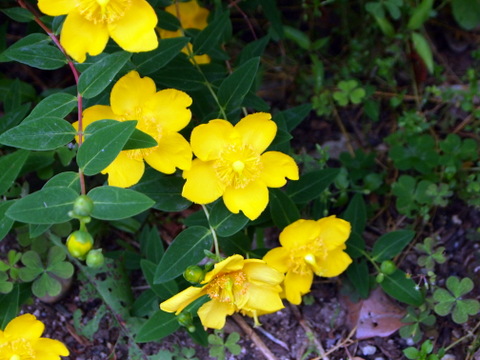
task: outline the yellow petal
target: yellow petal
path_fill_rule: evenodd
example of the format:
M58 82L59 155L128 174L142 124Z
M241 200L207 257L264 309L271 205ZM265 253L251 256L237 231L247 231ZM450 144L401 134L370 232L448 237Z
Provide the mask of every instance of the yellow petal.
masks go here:
M39 9L45 14L52 16L56 16L68 14L75 9L75 2L71 0L39 0L38 5Z
M289 156L280 152L274 151L270 151L261 155L261 159L263 166L261 178L268 187L278 188L284 186L286 183L286 178L293 180L299 180L299 172L298 167L292 158Z
M170 313L175 312L178 314L187 306L192 302L199 298L205 294L203 288L197 287L189 287L165 301L160 304L160 309L164 311Z
M297 273L292 271L288 271L286 275L284 282L285 295L287 300L291 303L295 305L299 305L302 299L302 295L303 295L309 292L313 281L313 272L310 271L302 273Z
M143 175L145 166L143 160L139 160L133 159L129 157L127 151L121 151L115 160L101 172L104 174L108 173L108 185L115 186L124 188L129 187L139 182L139 181Z
M337 219L335 215L320 219L317 222L320 228L320 233L319 235L328 251L336 248L345 243L349 237L351 231L351 227L350 223L342 219L338 218Z
M241 270L243 268L245 260L241 255L235 254L219 262L214 265L214 269L207 273L202 283L203 284L210 282L211 280L219 274Z
M170 133L163 136L159 142L158 146L155 147L155 150L149 153L144 158L147 163L155 169L166 174L173 174L177 168L182 169L189 169L192 162L192 152L189 144L183 137L183 136L177 133Z
M233 213L237 213L241 210L244 214L247 217L251 220L258 218L268 205L269 197L268 190L265 184L257 181L253 181L242 189L236 189L232 187L226 188L223 197L226 207Z
M183 129L191 121L191 112L188 108L192 103L192 98L187 94L185 92L174 89L166 89L158 92L150 98L144 105L142 112L148 118L154 118L161 126L163 130L167 130L173 132L177 132Z
M65 345L61 342L57 340L46 338L39 338L33 345L35 352L35 360L60 360L60 356L69 356L69 351Z
M30 314L25 314L17 317L11 320L6 327L4 331L5 335L14 339L24 338L25 339L31 339L31 340L40 338L44 330L44 325L41 321L37 320L35 316Z
M205 162L195 158L192 162L191 168L183 173L183 177L187 179L182 191L182 196L193 202L200 204L207 204L212 202L219 198L224 192L224 184L219 180L213 167L213 162Z
M263 286L251 283L250 282L248 289L249 301L245 304L244 308L248 310L258 310L263 313L271 313L279 310L285 308L279 295L282 287L278 286L278 287Z
M108 29L111 37L119 46L125 50L131 52L150 51L158 48L158 40L155 31L155 27L158 21L156 14L154 10L146 0L131 0L131 5L124 15L116 21L108 25Z
M322 262L318 264L319 269L315 269L315 273L319 276L326 277L334 277L339 275L345 271L352 262L350 256L343 251L347 246L343 246L329 252L328 253L326 258Z
M178 2L175 4L166 7L165 10L171 14L179 18L182 28L185 29L193 28L203 30L207 25L207 19L209 14L208 10L199 6L196 0L185 2Z
M233 304L216 301L212 300L204 304L200 307L198 311L198 315L200 319L203 326L208 328L217 329L222 329L225 324L227 315L231 315L235 312L235 308Z
M274 286L280 284L284 278L283 274L268 265L264 261L257 259L247 259L244 264L243 271L247 274L249 281L261 286L263 284Z
M251 147L260 154L272 143L277 131L277 125L271 119L271 114L267 113L255 113L246 116L235 125L235 130L241 133L242 143Z
M93 56L100 54L104 49L108 41L109 37L108 31L106 25L102 24L96 24L86 19L76 10L69 13L64 23L61 31L60 40L61 44L64 48L68 55L78 62L84 62L86 58L86 52Z
M279 237L281 245L289 249L294 249L300 246L307 245L313 241L319 236L321 227L318 225L317 221L311 220L300 219L291 224L284 228Z
M229 122L225 120L216 119L211 121L207 124L203 124L198 126L193 129L190 142L194 153L198 158L204 161L208 161L219 158L223 149L227 147L232 143L233 127Z
M264 261L270 266L282 273L286 273L288 269L288 265L289 251L283 247L277 247L267 252L263 258Z
M111 106L114 113L125 116L129 120L138 120L139 110L148 99L156 93L156 86L153 80L148 77L141 78L137 71L132 71L127 74L118 80L112 89L110 99Z

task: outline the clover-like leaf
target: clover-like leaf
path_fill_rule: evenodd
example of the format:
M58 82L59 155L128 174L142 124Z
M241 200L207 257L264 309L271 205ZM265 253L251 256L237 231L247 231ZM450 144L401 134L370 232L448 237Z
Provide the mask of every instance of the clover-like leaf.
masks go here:
M0 293L2 294L6 294L11 292L13 288L13 283L8 281L8 275L4 272L0 272Z
M474 286L473 281L469 278L464 278L460 281L458 277L452 276L447 279L446 283L447 287L453 294L456 298L459 298L464 295L468 293L472 290Z
M25 267L20 269L19 270L19 276L21 280L25 282L29 282L35 280L44 270L42 262L39 255L34 251L28 251L23 254L21 260Z
M47 295L50 296L57 296L61 291L61 284L57 279L53 278L46 273L43 273L40 277L33 282L32 287L32 292L35 296L39 297L43 297Z

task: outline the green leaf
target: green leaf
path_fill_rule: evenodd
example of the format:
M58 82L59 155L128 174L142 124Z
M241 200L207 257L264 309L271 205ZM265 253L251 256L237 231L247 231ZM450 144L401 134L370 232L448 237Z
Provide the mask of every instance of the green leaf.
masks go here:
M132 61L136 66L137 71L143 75L148 75L162 68L170 62L188 43L190 39L187 37L176 37L178 38L162 39L159 41L159 45L157 49L149 52L138 53L133 55Z
M269 189L270 196L269 207L271 216L273 221L278 228L282 229L289 225L300 218L300 213L296 205L286 193L279 189Z
M399 301L403 302L410 305L416 306L420 306L424 301L424 297L413 280L406 275L403 271L397 269L393 274L389 275L385 275L384 280L379 284L386 293Z
M22 123L0 135L0 143L6 145L23 149L43 151L56 149L72 141L76 133L72 125L63 119L56 117L45 117Z
M429 73L433 73L434 67L433 57L431 49L429 44L425 37L419 33L413 32L411 34L413 46L416 51L425 64L429 72Z
M250 220L241 213L235 214L230 212L226 207L222 200L216 202L211 210L209 220L211 225L219 236L227 237L232 235L243 229Z
M13 226L14 220L6 216L5 215L5 214L9 207L13 205L15 201L1 201L0 204L0 241L4 239L5 237L9 232L12 226Z
M160 235L159 230L155 227L150 228L147 224L140 234L139 238L141 253L149 260L156 264L160 261L164 253L164 249Z
M218 239L220 248L221 248L223 253L227 255L242 254L248 254L251 249L251 239L243 232L238 232L232 236L228 237L219 237Z
M340 172L340 168L327 168L329 169L316 170L302 175L298 181L290 182L287 188L287 193L294 202L298 204L306 203L321 195L324 190L332 183Z
M362 234L365 228L367 219L365 202L362 194L358 193L354 195L345 211L342 216L343 219L350 222L352 227L352 232L355 232L360 235Z
M157 267L155 274L154 282L157 284L173 279L182 274L188 266L196 264L205 257L204 250L210 250L213 243L213 237L211 231L206 228L198 226L193 226L181 232L173 241L168 248Z
M157 341L175 332L180 326L179 322L174 314L164 312L160 310L153 315L142 327L139 331L135 339L135 341L139 343L143 343L153 341Z
M208 52L212 49L218 46L225 36L225 32L228 28L230 24L229 13L230 12L226 11L224 13L218 16L202 31L200 33L195 39L193 43L193 47L195 55L203 54Z
M35 296L39 297L48 296L57 296L61 291L61 285L59 281L53 278L46 273L43 273L40 277L35 280L32 285L32 292Z
M178 177L164 175L152 169L147 169L147 170L139 183L131 187L131 189L145 194L156 202L153 208L164 211L171 212L177 212L188 208L192 203L181 195L184 182L184 180Z
M160 284L154 284L154 278L157 265L149 260L141 259L140 264L141 268L147 282L155 293L161 300L165 300L177 294L179 291L176 281L170 280Z
M22 122L25 123L37 119L48 117L63 118L71 112L77 105L77 98L71 94L63 93L56 93L47 97L38 103L32 111Z
M156 72L151 76L157 84L161 85L166 88L170 87L185 91L194 91L204 89L206 89L204 84L205 80L196 68L192 64L190 61L185 58L178 57L169 63L169 66L161 69Z
M135 128L132 134L122 149L123 150L141 149L153 147L158 145L157 141L153 137L146 133L140 130Z
M218 100L223 109L227 112L240 106L245 96L251 88L258 69L260 59L258 56L247 61L239 67L221 83L217 92Z
M284 34L285 34L285 38L289 39L293 41L301 48L305 50L310 50L311 44L311 42L307 34L303 31L293 27L289 26L283 26Z
M83 97L87 99L92 98L99 94L111 83L114 78L124 66L131 57L131 53L122 51L110 54L88 68L80 75L78 83L78 90Z
M398 230L383 235L378 238L375 243L373 247L371 255L374 261L380 262L391 259L400 253L413 239L415 235L415 232L408 230Z
M48 187L18 200L6 211L6 216L14 220L31 224L51 224L67 222L71 219L68 213L72 208L75 200L78 196L77 192L69 188L63 187Z
M28 35L15 43L2 53L3 55L10 60L16 61L43 70L53 70L64 66L67 62L65 55L57 48L51 45L51 39L46 35L36 33Z
M411 30L418 30L425 22L429 18L431 13L434 0L422 0L422 2L414 9L412 14L407 24L407 28Z
M453 15L458 24L462 27L467 30L472 30L480 24L480 1L476 0L451 0L452 11Z
M94 207L91 216L98 219L105 220L118 220L136 215L150 208L155 202L145 195L133 190L120 188L111 186L102 186L92 189L88 194L94 203Z
M50 187L59 187L57 186L69 188L73 190L77 193L80 193L80 180L78 172L67 171L58 174L51 178L43 187L43 189Z
M27 103L6 112L4 116L0 117L0 134L2 134L6 131L18 125L26 115L30 109L30 105L31 104Z
M262 56L265 49L270 40L270 36L267 35L257 40L252 41L245 45L241 51L241 52L237 59L236 64L240 65L244 63L251 58L258 57Z
M12 19L18 22L29 22L35 19L33 13L26 9L19 7L14 7L12 8L2 9L1 12L8 16Z
M277 2L273 0L260 0L260 3L263 9L264 14L270 22L272 26L271 31L272 29L272 34L275 40L279 40L283 38L284 33L283 32L283 27L281 17L281 13L277 6Z
M25 163L26 159L28 158L29 152L23 150L19 150L14 152L7 155L3 155L0 159L0 194L4 194L10 187L13 183Z
M474 284L472 280L468 277L461 280L454 276L450 276L447 280L446 283L447 287L457 299L468 293L474 288Z
M16 285L10 293L6 294L0 294L0 303L3 304L0 311L0 329L4 329L10 321L18 315L20 303L19 299L20 295L20 285Z
M353 258L358 258L364 255L365 245L365 241L362 236L355 232L352 232L349 237L346 243L347 247L346 251L348 255L349 255Z
M360 297L364 299L368 297L370 288L368 267L364 258L358 261L354 261L347 269L346 274L348 278Z
M85 175L91 176L97 174L108 166L115 159L129 139L130 135L134 132L137 120L120 122L112 120L102 120L103 128L97 129L91 135L87 136L82 146L78 149L77 158L78 165L83 171ZM90 131L87 126L86 132Z

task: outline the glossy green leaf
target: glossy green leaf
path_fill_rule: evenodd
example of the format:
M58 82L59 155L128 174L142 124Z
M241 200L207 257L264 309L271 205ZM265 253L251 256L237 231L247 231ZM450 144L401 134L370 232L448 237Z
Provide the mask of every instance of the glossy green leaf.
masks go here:
M341 170L337 168L327 168L329 169L316 170L302 175L299 180L290 182L287 188L287 193L294 202L298 204L306 203L318 197L335 179Z
M149 52L139 53L133 55L132 61L136 66L138 72L143 75L148 75L162 68L170 62L188 43L190 39L186 37L176 37L178 38L162 39L159 41L159 45L157 49Z
M346 243L347 247L346 251L348 255L352 257L353 258L358 258L364 255L365 245L365 241L362 236L355 232L352 232L349 237Z
M4 329L10 321L18 315L20 306L19 295L20 292L18 284L14 286L12 291L7 294L0 294L0 301L3 305L0 314L0 329Z
M229 111L241 105L245 96L251 88L256 75L259 64L260 57L256 57L247 61L239 67L220 84L217 94L219 103L225 111Z
M429 72L429 73L433 73L434 67L433 57L431 49L429 44L425 37L419 33L414 32L411 34L413 46L414 48L425 64Z
M211 210L209 220L211 225L219 236L227 237L232 235L243 229L249 221L249 219L241 213L235 214L229 211L222 200L217 201Z
M51 224L67 222L71 219L68 213L72 208L75 200L78 196L78 192L66 187L48 187L18 200L6 211L6 216L14 220L30 224Z
M33 120L48 117L64 118L67 115L77 106L77 98L71 94L65 93L56 93L47 97L38 103L32 111L23 121L23 124Z
M93 64L80 75L78 83L78 90L83 97L87 99L92 98L100 93L111 83L114 78L124 66L131 57L131 53L121 51L108 55L96 63Z
M120 188L111 186L101 186L93 189L87 194L94 201L94 207L91 216L98 219L107 220L117 220L129 217L134 216L150 208L155 202L143 194L133 190Z
M29 155L29 152L24 150L18 150L14 152L0 157L0 194L4 194L8 190L15 180L20 172L27 159Z
M353 196L353 197L350 201L348 206L342 216L343 219L350 222L352 227L352 231L357 233L361 235L365 229L367 216L366 213L366 206L362 194L358 193Z
M30 104L29 103L18 106L20 107L15 108L8 112L6 112L4 116L0 117L0 134L2 134L6 131L18 125L24 118L30 109Z
M282 22L281 17L281 13L275 0L260 0L260 3L263 9L263 12L267 18L270 22L272 27L271 32L275 40L282 39L284 34Z
M145 323L139 331L135 339L135 341L139 343L143 343L153 341L157 341L175 332L180 326L174 313L167 313L159 310Z
M82 146L78 149L77 158L78 166L83 170L84 174L89 176L97 174L108 166L118 155L134 131L137 121L129 121L119 122L111 120L104 122L106 126L97 130L86 138ZM86 132L90 131L87 126Z
M270 189L269 193L270 193L269 207L271 216L273 221L278 228L282 229L289 225L300 218L300 212L295 204L286 193L279 189Z
M370 290L369 273L367 264L364 258L359 260L355 261L347 268L346 273L348 278L360 297L364 299L368 297Z
M168 248L157 267L154 280L156 284L171 280L182 274L188 266L196 264L205 257L204 250L210 250L213 243L213 237L211 231L206 228L198 226L193 226L181 232L173 241Z
M58 174L51 178L43 187L44 189L50 187L59 187L57 186L63 187L70 188L80 194L80 180L78 172L67 171Z
M65 55L57 48L51 44L50 38L46 35L37 33L28 35L15 43L6 50L4 51L2 55L10 60L16 61L43 70L52 70L57 69L65 65L67 62Z
M164 249L161 237L159 231L156 227L149 227L147 224L142 230L139 237L140 246L141 252L146 259L156 264L160 261L164 253Z
M218 16L211 22L208 25L195 39L193 43L193 49L196 55L201 54L207 53L212 49L218 46L225 37L225 32L228 28L230 23L229 12L225 12Z
M149 260L141 259L140 264L141 268L146 280L150 287L161 300L165 300L175 295L179 292L178 286L175 280L171 280L158 284L154 284L154 278L157 265Z
M132 134L122 149L123 150L141 149L153 147L158 145L157 141L153 137L146 133L140 130L135 128Z
M192 203L181 195L184 182L184 180L179 177L165 175L151 169L147 169L147 170L139 183L131 187L131 189L138 191L148 196L156 202L153 208L164 211L173 212L181 211L188 208Z
M244 63L251 58L258 57L262 56L267 45L270 40L270 36L267 35L257 40L250 42L244 46L238 58L236 64L240 65Z
M477 0L452 0L451 2L452 12L455 19L460 26L467 30L472 30L480 24L480 2Z
M424 301L424 297L418 288L415 282L410 278L401 270L397 269L393 274L389 275L385 275L384 280L379 284L385 292L397 300L413 306L420 306Z
M29 22L34 20L35 18L32 12L26 9L19 7L11 7L13 8L2 9L1 12L8 16L12 19L18 22Z
M26 123L22 123L0 135L0 143L6 145L23 149L40 151L45 150L53 150L66 144L73 140L76 132L72 125L68 122L58 117L46 117L33 120Z
M177 57L169 63L168 67L164 67L153 74L151 76L157 84L161 85L166 88L170 87L188 92L203 89L205 89L205 80L197 69L185 58Z
M391 259L400 253L413 239L415 235L415 231L405 230L397 230L383 235L378 238L375 243L372 250L371 256L375 261L380 262Z
M1 201L0 204L0 241L4 239L5 237L9 232L12 226L13 226L14 220L6 216L5 215L6 211L14 204L14 201Z
M251 250L251 246L252 240L243 232L238 232L232 236L226 237L219 237L218 239L220 247L223 253L227 255L242 254L248 254Z

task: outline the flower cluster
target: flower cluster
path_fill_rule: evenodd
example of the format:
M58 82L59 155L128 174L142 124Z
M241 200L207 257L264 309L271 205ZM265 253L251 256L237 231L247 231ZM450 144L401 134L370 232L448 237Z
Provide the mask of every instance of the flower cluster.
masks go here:
M38 0L39 9L45 14L53 16L67 15L61 31L60 40L61 44L67 53L75 60L79 62L85 62L87 52L93 56L100 54L105 48L110 37L123 49L130 52L150 51L158 47L158 40L154 29L158 21L155 11L146 0L78 0L74 1L56 0Z
M61 356L69 356L69 352L64 344L57 340L41 337L44 330L44 325L41 321L37 320L35 316L30 314L24 314L15 318L8 323L4 331L0 330L0 360L20 360L24 359L35 360L59 360Z

